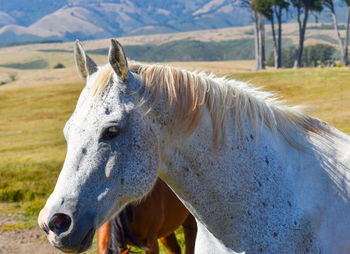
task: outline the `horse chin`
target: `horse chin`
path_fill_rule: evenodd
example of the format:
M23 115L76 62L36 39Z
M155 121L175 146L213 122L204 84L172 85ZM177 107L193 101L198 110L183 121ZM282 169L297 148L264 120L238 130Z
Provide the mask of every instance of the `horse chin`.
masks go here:
M87 251L91 246L93 242L93 238L95 233L95 229L93 228L91 228L86 234L81 242L76 246L72 248L67 248L58 243L54 242L56 241L49 240L51 244L52 245L56 248L65 253L81 253Z

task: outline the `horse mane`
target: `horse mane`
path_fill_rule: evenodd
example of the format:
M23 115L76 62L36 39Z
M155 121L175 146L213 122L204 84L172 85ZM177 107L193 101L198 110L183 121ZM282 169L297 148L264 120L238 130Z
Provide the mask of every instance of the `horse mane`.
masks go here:
M143 248L143 247L139 242L136 237L132 232L130 228L130 223L132 222L133 214L133 208L132 204L128 204L117 216L110 220L109 235L109 240L107 248L107 254L118 254L122 252L127 249L127 245L128 241L133 245L138 247Z
M300 148L300 144L296 140L292 128L296 127L301 130L315 134L319 134L323 132L329 132L328 126L322 122L302 112L298 106L287 106L272 93L263 91L259 87L255 87L248 83L238 81L224 77L217 77L213 74L208 74L201 72L193 72L179 68L164 65L154 64L146 64L135 62L130 62L129 67L130 71L139 75L145 86L142 97L144 102L149 102L154 106L161 98L165 93L168 105L174 107L174 117L173 121L185 134L190 135L198 125L201 118L202 107L206 106L211 116L213 131L214 147L218 145L220 134L224 141L226 134L225 125L226 117L229 112L233 115L234 121L234 136L236 138L238 131L243 139L245 137L244 122L247 115L250 123L250 130L253 136L257 137L264 123L273 133L279 133L292 145ZM92 86L91 92L92 96L102 95L107 86L113 78L113 71L110 65L104 65L100 70Z

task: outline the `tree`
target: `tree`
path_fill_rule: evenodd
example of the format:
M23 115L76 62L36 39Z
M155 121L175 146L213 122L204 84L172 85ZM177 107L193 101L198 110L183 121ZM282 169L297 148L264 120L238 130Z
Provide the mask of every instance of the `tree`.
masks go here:
M265 30L264 15L260 12L258 12L259 18L259 41L260 45L259 46L259 59L260 69L265 69Z
M301 66L301 59L303 51L303 47L305 38L305 33L308 19L310 12L314 11L319 12L322 10L322 5L321 0L291 0L292 4L296 8L297 12L297 17L299 28L299 42L298 49L294 65L294 68L297 68ZM303 20L301 20L302 16L303 13Z
M282 51L281 52L282 44L282 13L284 9L288 10L289 4L286 0L256 0L254 4L255 4L254 8L260 13L262 13L271 24L272 35L275 60L275 69L279 68L283 65L281 63L282 55L281 57ZM277 38L276 40L275 21L275 16L278 23L278 29Z
M263 10L258 6L260 5L262 0L251 0L250 3L250 7L253 13L253 15L255 27L254 34L255 32L256 50L256 56L257 70L264 69L265 69L265 36L264 19L264 15L261 10Z
M241 5L243 6L251 9L253 18L254 26L255 49L256 69L257 70L264 69L264 58L262 53L264 50L264 43L260 43L264 37L261 32L261 27L263 27L263 24L261 24L261 16L258 12L256 8L256 1L258 0L240 0Z
M294 45L287 48L283 48L282 51L282 66L285 68L292 68L294 64L295 56L297 52L297 49ZM274 57L274 52L271 52L268 58L267 59L267 66L274 66L275 62Z
M273 5L275 15L277 20L278 26L278 36L277 51L278 59L276 60L277 62L277 68L283 67L282 66L282 18L283 10L288 11L289 5L290 5L288 1L284 0L274 0L274 7Z
M301 66L306 67L315 67L319 65L324 65L328 63L333 62L333 56L335 52L335 48L327 44L315 44L317 45L312 45L305 47L301 62ZM282 61L283 67L291 68L293 66L297 49L295 46L288 47L290 48L283 49L283 56ZM267 60L267 66L274 66L274 58L272 51Z
M260 58L260 47L259 32L260 34L259 19L258 13L257 11L252 9L253 18L254 22L254 28L255 46L255 50L256 68L257 70L261 69Z
M305 53L302 58L302 62L303 66L314 67L316 67L321 64L322 65L326 63L331 60L332 60L335 49L334 47L327 44L314 44L316 45L311 45L306 47L305 49Z
M338 27L333 0L322 0L322 2L331 12L332 17L335 31L337 36L341 55L341 60L343 65L346 66L348 65L348 49L349 29L350 7L350 0L342 0L346 3L347 7L346 29L345 43L341 37Z

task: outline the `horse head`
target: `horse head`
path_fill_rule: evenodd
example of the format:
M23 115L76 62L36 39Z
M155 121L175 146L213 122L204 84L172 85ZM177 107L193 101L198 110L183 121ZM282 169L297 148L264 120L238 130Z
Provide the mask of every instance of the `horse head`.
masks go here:
M64 252L81 252L87 250L91 245L95 230L107 220L120 211L127 203L141 198L152 189L157 177L159 165L159 151L156 130L151 121L145 117L145 113L140 106L140 98L139 93L142 88L142 83L138 75L129 71L127 58L121 45L116 40L112 40L109 52L109 64L98 67L84 51L78 40L75 45L75 61L79 75L87 83L79 98L75 111L67 122L63 131L67 144L67 153L65 161L54 190L40 214L38 220L40 227L46 232L50 243ZM99 86L105 82L103 92L99 93Z

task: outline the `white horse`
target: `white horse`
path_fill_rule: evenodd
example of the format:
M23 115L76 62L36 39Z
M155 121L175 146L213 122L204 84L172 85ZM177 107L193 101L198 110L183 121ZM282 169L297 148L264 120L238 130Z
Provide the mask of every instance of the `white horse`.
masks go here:
M39 216L39 224L55 247L67 252L82 252L90 247L95 230L130 202L142 198L150 191L159 175L176 193L195 217L198 223L198 236L195 251L201 253L350 253L350 137L329 125L302 113L295 108L287 107L267 93L241 82L166 66L128 63L122 47L116 40L112 40L109 55L109 64L99 67L86 55L78 41L75 46L75 60L79 74L86 82L74 112L64 128L64 134L67 141L67 156L55 188Z

